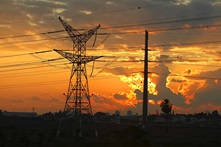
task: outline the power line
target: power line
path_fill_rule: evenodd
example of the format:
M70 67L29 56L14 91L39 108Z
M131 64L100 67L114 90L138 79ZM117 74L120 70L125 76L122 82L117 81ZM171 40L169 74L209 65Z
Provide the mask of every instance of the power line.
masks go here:
M214 25L206 25L200 26L186 27L171 28L159 29L155 29L147 31L149 32L160 32L173 31L182 30L197 29L201 29L213 27L220 27L221 25L221 24L218 24Z
M29 62L14 64L8 65L4 65L0 66L0 68L6 68L20 66L28 66L42 63L53 62L58 60L62 60L64 58L55 58L53 59L49 59L38 62Z
M19 84L15 84L1 85L0 88L1 89L19 88L26 87L40 86L47 85L52 85L57 84L64 83L67 81L65 80L57 80L53 81L47 81L41 82L29 83ZM220 78L207 77L195 76L180 75L174 74L172 75L164 73L154 72L148 72L148 74L156 74L160 75L173 76L178 76L190 78L202 79L217 80L221 80ZM112 78L119 78L117 77L101 77L99 78L92 78L91 80L109 79Z
M64 83L67 81L63 80L55 80L57 81L52 81L38 82L33 83L19 84L14 84L2 85L1 84L0 89L15 88L27 87L34 86L39 86L46 85L57 84Z
M195 76L182 75L174 74L170 74L155 72L148 72L148 74L157 74L162 75L173 76L177 76L191 78L202 79L206 79L217 80L221 80L220 78L207 77Z
M220 27L221 25L220 23L220 25L216 25L206 26L202 27L202 26L197 27L183 28L175 28L167 29L153 30L147 31L150 32L163 32L168 31L183 30L194 29L203 28L214 27L212 26ZM2 45L15 44L20 43L18 44L23 43L37 42L44 41L52 40L63 39L68 39L68 37L58 37L56 38L43 39L37 40L32 40L20 41L16 42L0 43L0 45ZM175 45L182 45L195 44L199 44L203 43L201 44L214 43L218 43L221 41L207 41L209 42L204 42L188 43L174 44ZM159 45L149 46L151 47L166 46L172 46L173 44L167 44L165 45ZM117 33L109 33L112 34L119 34ZM128 34L126 33L120 33L123 34ZM133 32L136 33L138 32Z
M6 36L0 37L0 39L5 39L14 38L27 37L37 35L47 35L57 33L64 32L64 30L58 30L54 31L46 32L31 34L24 34L12 36Z
M221 43L221 40L215 40L217 41L212 41L198 42L191 42L183 43L173 44L169 44L155 45L149 46L152 47L160 47L175 46L189 45L204 44L210 44Z
M44 41L52 40L63 39L68 39L68 37L58 37L54 38L43 39L35 40L28 40L22 41L12 42L0 43L0 45L14 44L25 43L35 42Z
M164 24L173 23L183 22L188 21L192 21L208 19L220 18L221 16L221 15L217 15L213 16L208 16L192 18L180 19L174 20L170 20L157 22L147 23L133 24L121 25L105 27L101 27L100 29L104 29L117 28L134 27L150 25ZM54 31L50 31L38 33L32 34L24 34L12 36L8 36L0 37L0 39L16 38L21 37L27 37L37 35L45 35L59 33L66 31L64 30L56 30ZM113 34L111 33L101 33L99 34L98 32L98 35L102 35ZM150 30L147 32L158 31L162 31L160 30ZM219 26L221 25L211 25L210 27L214 27ZM79 30L88 30L86 29L76 29ZM136 33L143 33L141 32L133 32ZM180 28L176 28L176 30L178 29L182 29ZM205 27L209 27L208 26L209 25L205 26ZM126 32L122 32L125 34L126 34ZM162 30L165 31L165 29ZM116 34L118 33L113 33ZM187 29L186 27L185 29ZM167 30L169 30L168 28Z
M30 52L31 53L18 54L10 55L0 56L0 59L3 58L15 57L20 56L31 55L36 54L40 54L50 52L55 52L52 50L42 50L44 51Z
M51 66L55 67L59 65L65 65L63 63L61 64L48 65L42 66L43 65L39 66L28 67L20 68L10 69L6 70L2 70L0 71L1 73L6 72L12 72L22 70L28 70L40 68L43 68Z
M3 75L2 73L0 76L0 78L10 78L21 77L28 76L39 75L37 76L41 75L39 76L43 75L48 74L60 73L69 72L69 71L64 70L65 68L61 69L57 70L59 71L42 71L28 72L22 73L10 74L8 73Z
M118 13L129 11L138 10L145 8L156 7L170 4L168 3L163 3L161 4L157 4L145 6L139 6L131 8L124 9L114 10L100 12L98 9L94 10L93 11L90 15L99 15L99 14L101 15L111 13L109 14ZM37 19L33 19L30 21L36 21L34 22L38 21L53 20L57 20L58 18L59 17L54 18L56 17L53 18L49 17L51 18ZM12 23L16 23L27 22L27 20L21 19L23 20L13 21L6 22L0 23L6 25L10 23L10 24ZM79 14L77 15L70 15L70 17L75 17L88 16L84 14Z
M221 15L216 15L214 16L198 17L194 18L180 19L174 20L164 21L156 22L148 23L134 24L122 25L114 26L104 27L102 28L101 26L101 29L119 28L132 27L142 26L151 25L165 24L172 23L176 23L189 21L193 21L200 20L209 19L220 18L221 16Z
M32 87L36 86L51 85L65 83L68 81L66 80L53 80L55 81L50 81L36 82L32 83L34 82L29 83L19 84L12 84L2 85L1 84L0 89L4 89L17 88ZM90 80L95 80L106 79L115 78L119 78L117 77L108 77L104 76L106 77L95 78L91 77L93 78Z

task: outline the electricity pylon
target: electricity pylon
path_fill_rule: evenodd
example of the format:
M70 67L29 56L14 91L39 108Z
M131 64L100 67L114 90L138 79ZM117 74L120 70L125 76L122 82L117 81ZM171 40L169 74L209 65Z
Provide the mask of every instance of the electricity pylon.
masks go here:
M72 27L67 23L59 17L59 19L66 31L69 35L73 42L73 50L71 54L71 52L67 52L60 50L54 49L55 51L68 60L72 63L72 68L70 76L68 90L66 96L66 100L64 108L64 114L67 115L67 114L73 116L75 121L73 125L75 124L73 134L79 133L79 137L82 137L82 118L85 117L92 119L93 119L93 115L92 110L90 99L88 81L86 68L86 64L92 61L94 61L103 56L86 56L86 42L90 39L92 35L96 35L98 28L99 30L100 25L96 27L85 32L81 33ZM57 136L59 136L62 121L63 117L60 122L59 127L57 132ZM97 131L95 125L94 128L95 134L97 137Z

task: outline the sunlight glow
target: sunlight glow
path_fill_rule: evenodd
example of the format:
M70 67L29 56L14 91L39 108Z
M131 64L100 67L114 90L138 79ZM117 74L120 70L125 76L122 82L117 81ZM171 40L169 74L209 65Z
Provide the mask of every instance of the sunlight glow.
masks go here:
M156 89L156 84L152 82L152 81L149 77L148 80L148 90L150 94L157 95L158 93L158 91Z

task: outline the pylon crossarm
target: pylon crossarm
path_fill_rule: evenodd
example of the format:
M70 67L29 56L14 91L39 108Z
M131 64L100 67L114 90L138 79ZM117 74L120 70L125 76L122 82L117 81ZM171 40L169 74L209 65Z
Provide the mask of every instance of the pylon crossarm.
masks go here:
M54 51L55 51L65 58L67 59L73 63L77 63L80 62L76 59L81 58L81 62L84 63L88 63L104 56L81 56L73 55L73 53L65 52L60 50L54 49Z
M82 35L85 37L82 38L82 42L87 42L91 37L91 36L95 34L96 31L97 33L97 31L100 27L100 23L98 26L94 28L89 30Z
M65 58L67 58L70 62L71 60L75 55L71 54L73 53L65 52L61 50L54 49L54 51L55 51Z
M102 56L86 56L84 60L85 64L86 63L93 61L94 61L99 58L104 57Z
M77 56L72 53L66 52L60 50L54 49L54 51L55 51L65 58L72 62L72 63L76 63Z
M62 19L61 18L60 16L59 19L59 20L65 29L65 30L69 35L70 37L73 41L74 43L78 37L79 38L80 33L75 29L72 27Z
M100 25L100 24L96 27L87 31L86 32L82 34L72 27L62 19L59 16L59 19L61 23L65 29L66 33L67 32L74 43L75 44L77 44L79 41L84 42L86 43L95 32L99 29Z

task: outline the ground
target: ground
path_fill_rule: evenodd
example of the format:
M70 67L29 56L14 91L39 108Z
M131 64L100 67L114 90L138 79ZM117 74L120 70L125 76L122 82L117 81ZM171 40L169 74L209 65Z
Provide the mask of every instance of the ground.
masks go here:
M99 135L100 136L96 137L92 134L83 132L83 137L81 138L72 135L73 130L69 128L62 132L58 138L56 135L56 133L59 122L56 120L51 120L33 119L10 117L0 117L0 146L3 147L43 147L74 147L72 146L81 147L87 146L94 147L92 146L100 147L104 146L105 147L155 147L189 147L193 146L194 147L221 146L221 128L190 127L178 126L168 126L168 132L166 132L164 124L149 124L145 130L139 126L130 125L110 124L106 124L100 123L96 124Z

